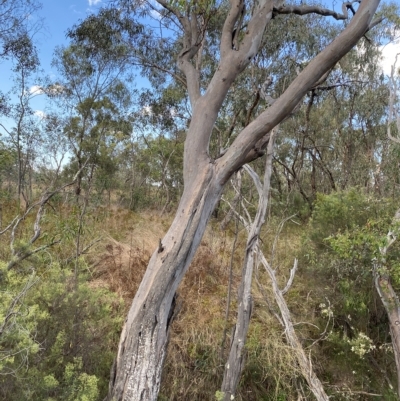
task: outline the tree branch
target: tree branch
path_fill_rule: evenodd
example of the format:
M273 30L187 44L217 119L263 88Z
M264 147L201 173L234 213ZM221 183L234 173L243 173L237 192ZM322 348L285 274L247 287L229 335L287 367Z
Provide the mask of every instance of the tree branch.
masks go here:
M361 2L361 0L355 0L355 1L343 3L342 8L342 13L338 13L332 10L314 5L309 6L307 5L302 6L292 5L283 5L279 7L274 7L273 10L274 14L294 14L298 15L317 14L323 16L330 16L337 20L344 20L348 18L348 9L352 10L353 14L355 14L352 4Z
M255 150L257 142L275 126L284 120L295 108L299 103L304 95L318 82L320 78L336 64L346 53L352 49L362 35L364 35L369 26L373 15L379 4L379 0L364 0L358 9L356 14L351 20L345 29L322 51L310 62L292 82L283 94L268 108L262 113L240 133L225 154L217 160L218 167L220 168L221 182L226 182L234 171L241 167L247 161L249 152Z

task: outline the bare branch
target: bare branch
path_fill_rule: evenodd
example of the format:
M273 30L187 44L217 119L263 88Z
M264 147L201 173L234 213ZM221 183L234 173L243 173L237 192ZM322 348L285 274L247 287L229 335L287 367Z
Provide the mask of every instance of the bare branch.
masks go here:
M282 295L285 295L289 290L292 285L296 271L297 271L298 263L298 259L295 259L293 267L290 271L290 276L284 289L282 290L281 291Z
M178 9L175 8L171 6L171 4L164 0L156 0L157 4L158 3L167 10L177 17L180 22L182 25L182 27L185 27L185 18Z
M63 262L65 264L67 264L81 255L86 254L87 251L94 245L102 240L102 237L100 237L94 240L78 252L77 252L71 257L70 257Z
M179 75L165 68L164 68L158 64L150 63L141 59L141 65L147 67L153 68L166 73L170 75L170 76L174 78L179 82L185 87L187 88L187 84L186 80Z
M75 175L72 181L50 192L45 192L40 200L29 207L21 217L17 216L14 220L10 237L10 245L12 258L6 267L9 270L23 260L43 250L60 242L60 240L53 241L50 243L42 246L33 250L27 250L20 252L15 250L14 246L16 231L19 225L29 214L35 207L39 206L34 223L34 232L28 243L30 247L40 237L41 231L40 223L43 216L45 206L52 197L67 187L73 185L76 181L79 175L85 167L88 161L87 159L84 164Z
M61 240L56 240L30 251L28 251L19 255L18 255L9 262L7 266L7 270L10 270L19 263L24 260L31 256L44 250L48 248L61 242Z
M227 16L222 30L221 39L220 49L221 53L221 58L223 58L232 51L233 45L233 31L236 23L240 17L244 8L244 0L230 0L231 7L229 12Z
M17 306L20 302L23 297L24 297L31 287L35 285L39 280L38 278L34 281L35 273L34 271L27 281L23 288L14 298L8 308L5 314L4 320L0 326L0 336L2 335L4 331L9 320L14 316L18 314Z
M397 94L398 89L397 82L395 77L396 67L397 60L400 53L397 53L395 59L394 63L391 67L391 74L389 78L389 111L387 127L387 135L389 139L396 143L400 144L400 139L391 135L391 125L394 119L396 120L397 130L400 133L400 116L397 112L395 105Z
M1 235L8 231L13 225L18 218L18 216L16 216L12 221L4 230L0 231L0 235Z
M369 26L366 32L366 33L377 25L384 21L386 19L383 17L379 18L377 18L372 21Z
M348 9L352 10L353 14L355 13L352 3L361 3L361 0L355 0L357 1L347 2L342 5L342 13L338 13L332 10L314 5L309 6L307 5L300 6L294 5L283 5L279 7L274 7L273 10L274 14L294 14L298 15L317 14L323 16L330 16L337 20L346 20L348 17Z
M295 108L299 103L304 95L318 82L320 78L336 64L357 42L362 35L364 35L369 26L373 15L379 3L379 0L362 1L359 7L356 14L351 20L345 29L334 39L332 43L317 55L292 82L283 94L240 133L227 151L216 163L221 166L221 180L224 182L228 177L248 160L248 155L252 150L255 154L257 142L275 126L286 118Z

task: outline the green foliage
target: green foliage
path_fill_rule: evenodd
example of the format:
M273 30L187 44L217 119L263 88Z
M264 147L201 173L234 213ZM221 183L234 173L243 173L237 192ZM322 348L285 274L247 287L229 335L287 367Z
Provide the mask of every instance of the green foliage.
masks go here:
M319 247L326 248L325 239L331 236L351 230L357 227L363 227L370 219L378 219L387 218L392 209L389 202L381 199L368 198L357 188L346 191L333 193L329 195L318 194L310 224L309 238Z
M2 288L2 301L0 307L0 326L14 301L20 296L21 301L14 306L12 319L8 321L0 338L1 355L9 355L1 360L0 369L1 393L3 399L22 400L49 399L71 401L95 401L104 393L107 386L109 369L113 359L114 349L122 323L122 318L119 314L122 304L114 295L102 288L93 288L82 273L76 286L73 274L53 263L36 276L24 278L19 271L3 273ZM32 285L29 287L25 284L28 279Z
M330 321L332 325L325 347L324 354L330 353L332 357L330 361L331 369L336 369L346 362L349 373L356 376L362 372L371 384L380 385L370 373L368 366L368 354L385 365L388 357L378 345L387 342L388 327L383 308L377 297L373 283L373 274L374 260L378 260L384 267L386 274L393 275L393 282L397 285L398 273L399 248L395 244L383 261L380 250L387 242L387 232L391 229L395 206L391 200L379 199L363 194L360 190L352 189L347 191L318 196L304 243L304 254L308 256L304 263L308 263L308 268L315 273L324 284L319 292L321 299L326 298L330 300L329 315L325 313L326 302L321 302L319 308L320 316L326 321Z
M143 26L122 14L120 9L114 8L102 8L97 15L92 14L78 25L69 30L67 34L69 38L83 49L87 58L99 56L110 59L114 59L117 57L121 57L127 54L128 48L124 39L128 38L132 40L143 31Z

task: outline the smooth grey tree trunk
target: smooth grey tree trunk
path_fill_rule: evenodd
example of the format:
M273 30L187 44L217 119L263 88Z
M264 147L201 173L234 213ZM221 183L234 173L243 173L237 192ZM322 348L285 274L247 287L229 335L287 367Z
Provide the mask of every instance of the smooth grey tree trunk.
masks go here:
M238 386L245 362L245 346L252 310L252 299L251 292L253 271L255 262L255 258L258 248L259 235L265 219L268 203L272 170L272 164L275 138L278 127L271 132L268 145L265 165L264 184L262 185L254 171L250 169L246 169L255 182L259 197L259 203L256 215L253 222L249 222L248 233L241 282L238 293L238 311L236 323L231 343L228 359L225 365L224 373L221 391L224 395L223 401L229 401L235 398L236 391Z
M185 75L188 93L192 108L192 118L187 134L184 153L184 192L172 225L151 258L143 280L133 301L121 335L118 354L112 371L107 401L156 401L161 379L162 366L166 351L173 298L200 242L213 209L221 194L223 187L235 171L248 162L261 156L270 131L290 114L304 96L357 42L363 34L377 23L371 20L380 0L363 0L355 15L337 38L309 63L276 101L240 132L228 149L216 161L209 158L209 144L214 125L227 94L238 75L246 68L257 53L266 27L275 12L288 13L290 9L271 0L260 0L254 3L251 15L244 28L246 33L234 49L232 39L244 9L244 0L230 0L230 7L222 28L219 65L205 91L200 88L200 63L194 63L193 59L203 47L199 38L205 37L206 26L200 24L201 19L194 10L183 15L179 9L165 0L156 0L173 15L183 31L183 48L178 57L178 66ZM303 9L304 14L312 12L328 15L318 7ZM332 17L338 13L329 13Z

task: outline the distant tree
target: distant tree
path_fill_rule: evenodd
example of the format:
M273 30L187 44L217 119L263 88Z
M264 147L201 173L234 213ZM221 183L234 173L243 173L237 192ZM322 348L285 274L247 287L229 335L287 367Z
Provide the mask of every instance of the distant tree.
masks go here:
M2 49L0 53L0 57L15 57L20 58L26 51L26 46L24 43L29 35L30 31L31 33L39 28L40 22L36 13L41 7L41 2L34 0L3 0L0 4L0 45Z
M30 37L26 34L18 38L18 42L13 50L13 74L15 78L15 84L10 93L18 100L14 103L9 100L3 109L3 114L13 121L11 127L0 122L0 127L11 147L15 149L17 170L17 199L23 198L26 205L32 200L32 183L33 163L41 136L39 126L39 121L30 105L30 101L36 94L31 91L32 79L37 72L39 67L39 61L36 49Z
M76 194L80 195L84 173L82 167L86 162L92 169L106 162L106 151L109 147L111 155L112 144L122 135L129 135L131 130L128 113L128 109L131 103L131 98L126 85L130 78L126 73L126 62L128 54L126 45L120 42L116 28L112 24L112 16L107 12L102 12L97 20L88 20L79 28L69 31L68 35L72 41L68 47L57 49L53 63L60 75L58 80L45 88L47 94L55 100L63 114L56 119L56 126L61 124L73 156L72 162L76 162L80 173L76 186ZM88 36L83 40L82 31ZM134 31L136 27L128 27Z

